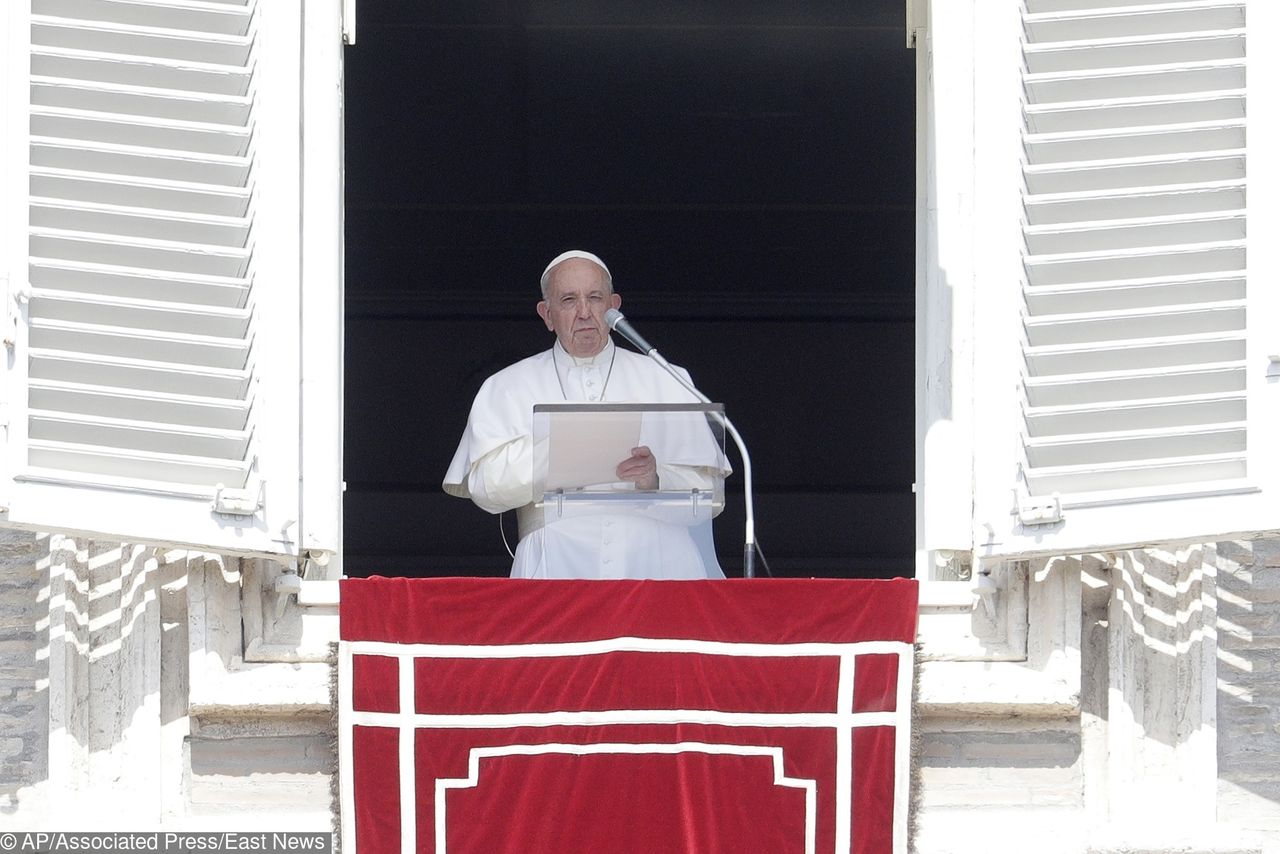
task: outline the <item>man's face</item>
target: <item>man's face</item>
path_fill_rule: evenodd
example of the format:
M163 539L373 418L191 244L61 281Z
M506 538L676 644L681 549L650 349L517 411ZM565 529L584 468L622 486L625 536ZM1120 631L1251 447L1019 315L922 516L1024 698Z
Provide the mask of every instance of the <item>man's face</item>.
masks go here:
M608 335L608 327L604 319L606 310L620 307L621 301L619 295L610 292L602 269L588 259L572 258L554 267L548 281L547 298L538 303L537 309L548 329L554 332L566 352L580 358L594 356L604 348Z

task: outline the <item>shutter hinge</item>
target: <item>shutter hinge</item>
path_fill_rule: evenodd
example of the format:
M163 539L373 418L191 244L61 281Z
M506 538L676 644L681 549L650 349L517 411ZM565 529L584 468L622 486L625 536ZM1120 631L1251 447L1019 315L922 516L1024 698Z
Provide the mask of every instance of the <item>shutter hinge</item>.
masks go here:
M1059 495L1055 493L1048 496L1022 497L1017 500L1017 514L1019 522L1024 526L1056 524L1063 521L1061 501Z
M229 488L221 484L217 485L212 505L214 512L225 515L240 516L252 516L263 506L263 497L265 481L258 481L243 489Z
M3 337L4 346L11 351L15 349L18 336L17 331L22 321L24 307L30 302L31 294L29 287L24 285L11 293L12 298L8 304L7 311L7 323L4 330ZM9 289L9 278L4 276L3 280L5 291Z

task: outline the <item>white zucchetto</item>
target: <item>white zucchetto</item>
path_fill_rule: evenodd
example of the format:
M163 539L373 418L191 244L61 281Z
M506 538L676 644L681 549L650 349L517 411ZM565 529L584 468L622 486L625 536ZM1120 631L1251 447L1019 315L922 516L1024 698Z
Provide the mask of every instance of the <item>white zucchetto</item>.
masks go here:
M581 250L569 250L558 255L548 263L540 279L540 284L544 291L547 286L549 275L553 268L564 261L577 258L591 261L603 269L611 282L612 277L610 271L603 261L595 254Z

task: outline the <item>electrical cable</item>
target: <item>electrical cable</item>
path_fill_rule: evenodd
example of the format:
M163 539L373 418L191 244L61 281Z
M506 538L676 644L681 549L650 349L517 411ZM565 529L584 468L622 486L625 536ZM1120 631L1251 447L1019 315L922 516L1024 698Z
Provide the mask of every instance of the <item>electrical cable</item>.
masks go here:
M514 560L515 556L507 538L504 523L505 511L498 514L498 519L500 531L502 538L503 544L510 557Z

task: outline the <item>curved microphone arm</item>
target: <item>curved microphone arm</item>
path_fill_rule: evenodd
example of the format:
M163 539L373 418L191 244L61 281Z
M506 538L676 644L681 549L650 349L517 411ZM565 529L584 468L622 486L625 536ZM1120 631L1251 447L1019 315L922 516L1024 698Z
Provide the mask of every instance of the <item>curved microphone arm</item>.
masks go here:
M743 562L745 578L755 577L755 543L752 463L748 450L740 434L728 417L719 412L711 412L712 416L731 437L739 452L743 465L745 508L745 529ZM604 318L609 327L624 336L643 353L655 361L683 387L703 403L712 404L711 400L671 366L669 362L627 322L623 314L616 309L609 309Z

